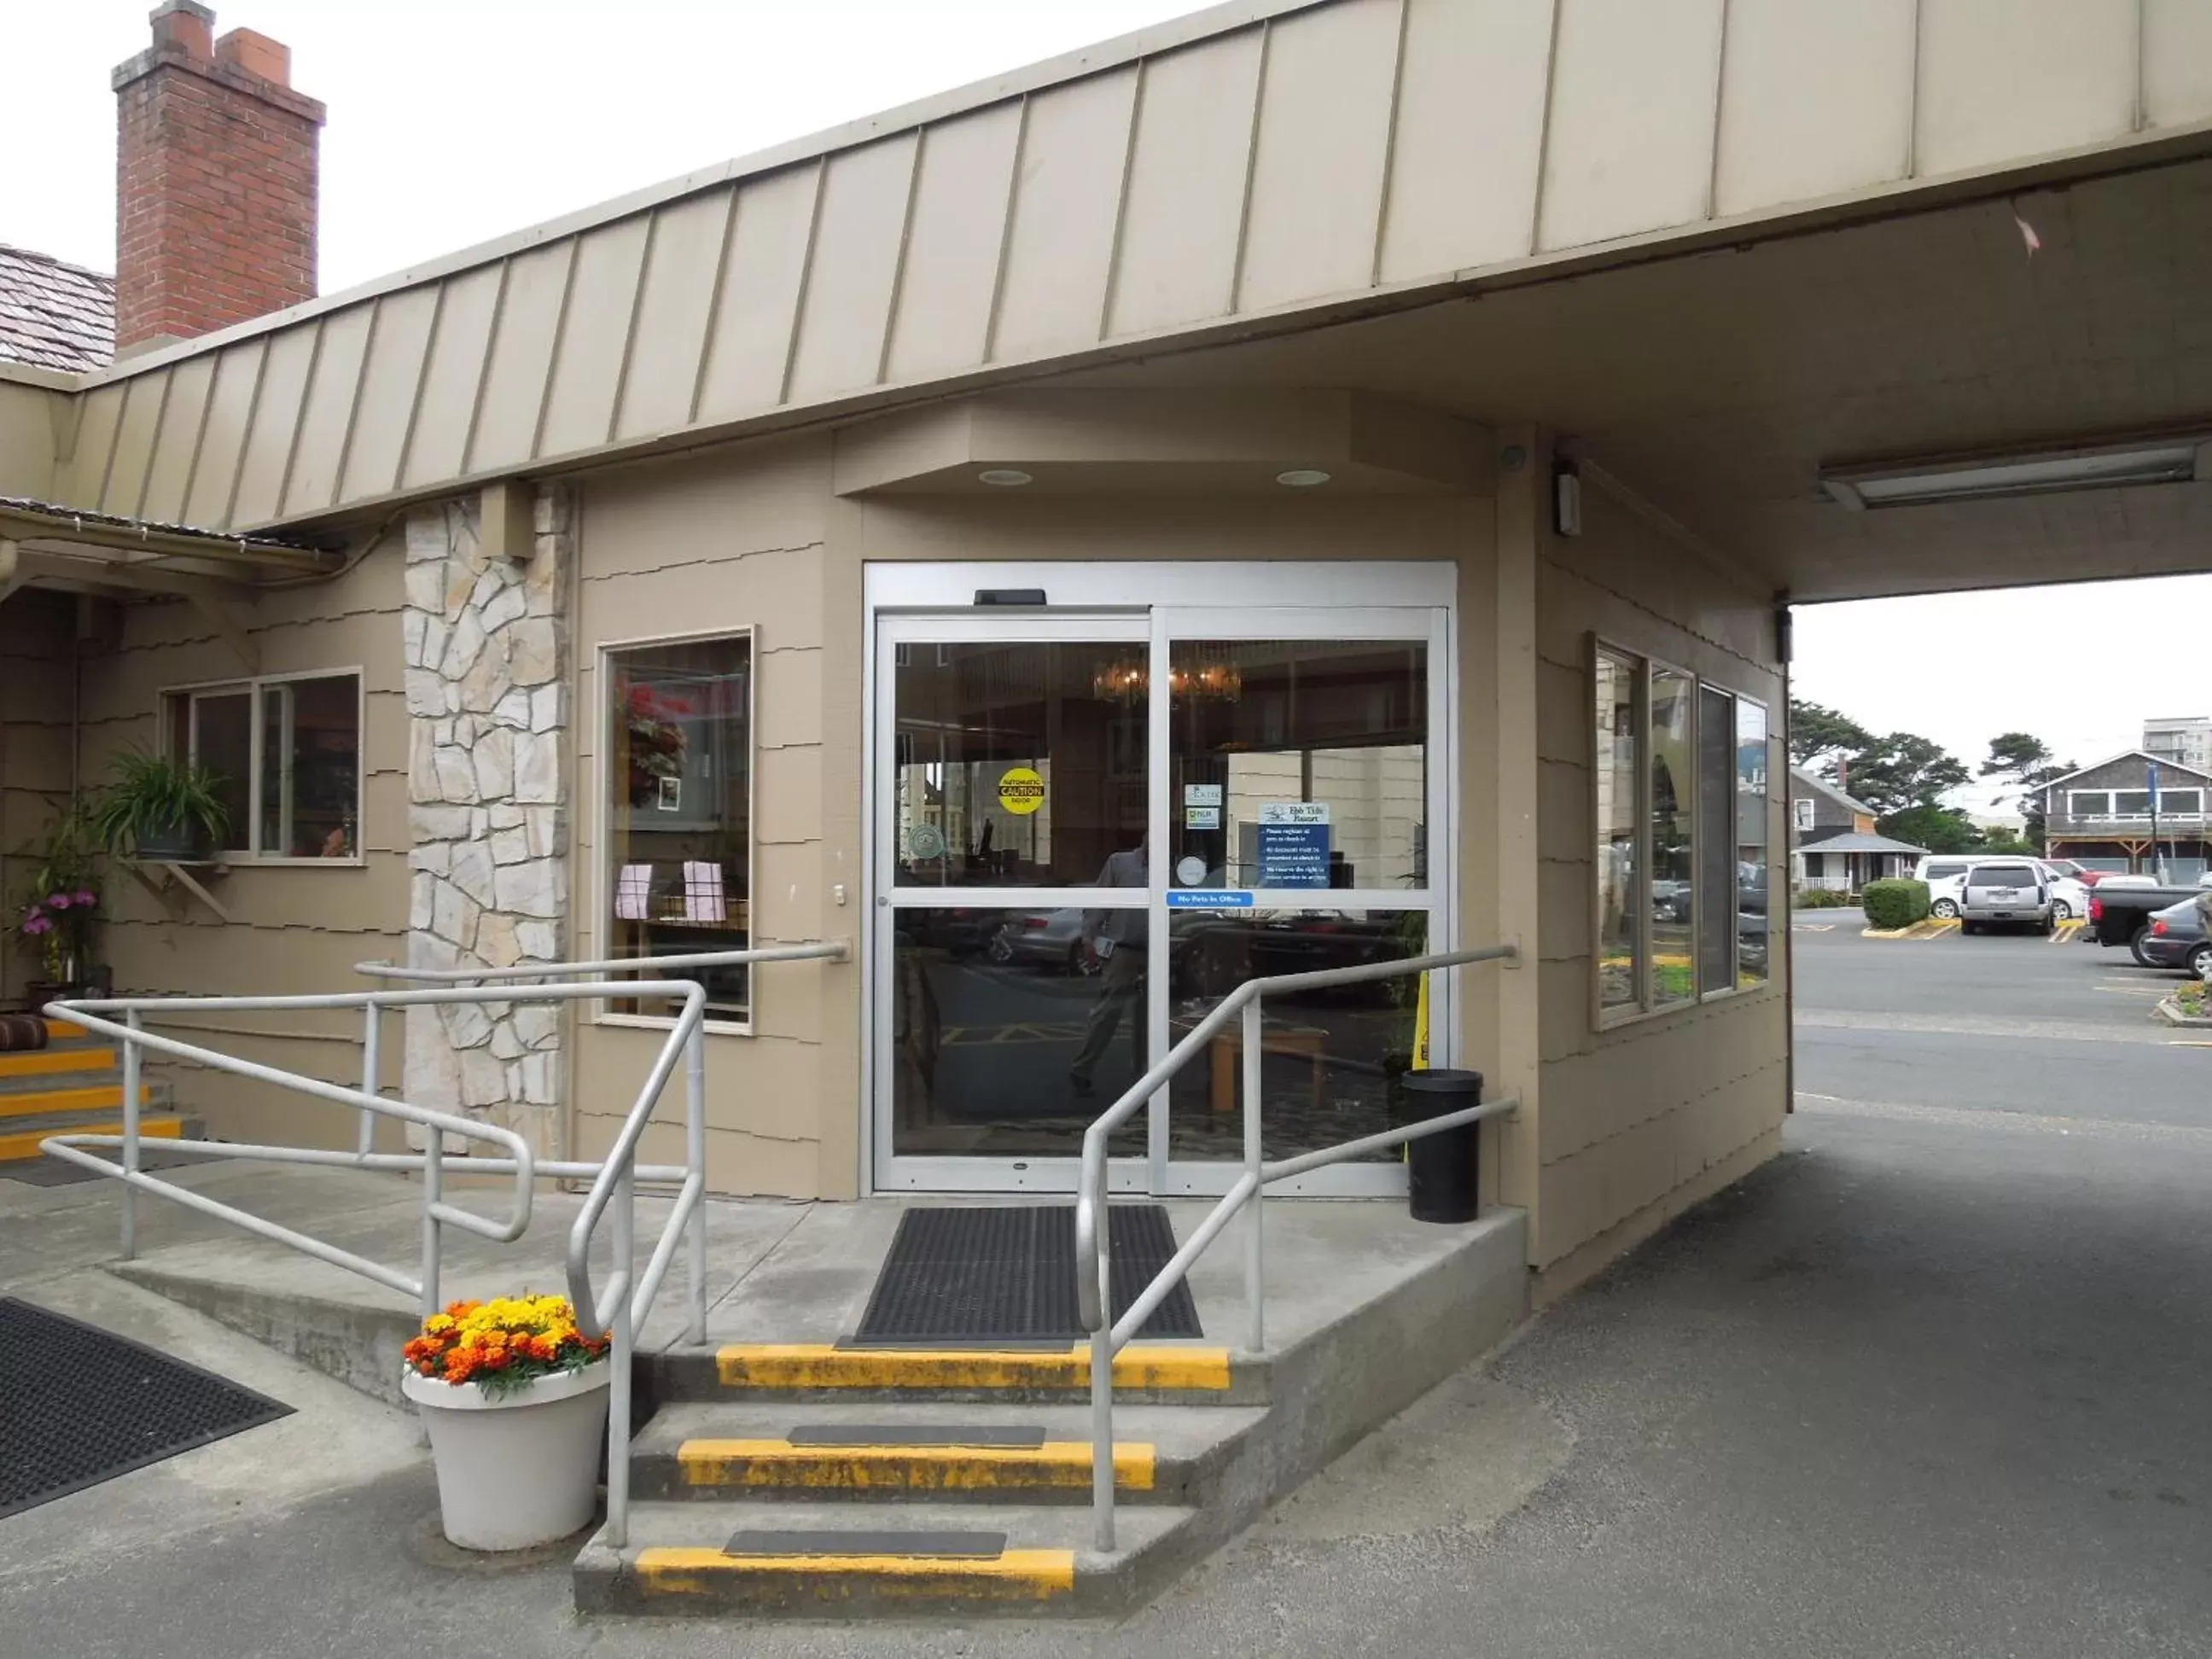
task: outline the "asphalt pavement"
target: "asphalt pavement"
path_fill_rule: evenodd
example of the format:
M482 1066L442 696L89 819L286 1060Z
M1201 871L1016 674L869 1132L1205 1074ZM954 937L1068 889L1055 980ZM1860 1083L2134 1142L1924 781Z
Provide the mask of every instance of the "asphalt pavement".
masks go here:
M2212 1053L2148 1017L2161 980L2094 947L2008 938L1866 940L1850 912L1800 919L1798 1104L1781 1158L1675 1224L1365 1442L1146 1611L1118 1626L747 1626L578 1620L560 1563L496 1571L457 1563L429 1534L434 1490L420 1461L255 1513L177 1504L168 1530L112 1550L93 1492L0 1523L0 1652L46 1655L307 1656L481 1648L547 1656L1160 1655L1844 1656L2205 1656L2212 1644L2212 1443L2203 1405L2212 1342Z

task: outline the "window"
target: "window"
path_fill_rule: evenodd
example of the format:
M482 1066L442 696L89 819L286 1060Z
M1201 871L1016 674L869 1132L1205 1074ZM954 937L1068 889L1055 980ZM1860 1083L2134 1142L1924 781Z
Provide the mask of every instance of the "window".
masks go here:
M2108 791L2094 791L2076 790L2069 792L2069 811L2072 817L2089 818L2111 817L2112 812L2112 793Z
M1796 827L1801 832L1811 831L1815 826L1816 803L1811 798L1799 797L1791 801Z
M1596 1016L1603 1024L1762 982L1767 978L1768 732L1766 708L1680 670L1598 645L1594 653ZM1822 860L1808 854L1808 874L1819 874Z
M2012 864L1985 864L1974 865L1967 872L1966 886L1975 889L2033 887L2039 884L2037 872L2028 866Z
M1931 882L1956 878L1965 873L1968 866L1964 861L1929 863L1927 866L1921 878Z
M167 750L214 771L228 818L226 857L272 860L355 859L360 854L362 688L357 670L332 674L273 677L164 693Z
M1736 832L1736 957L1735 985L1747 988L1765 982L1769 978L1769 735L1766 708L1746 697L1735 698Z
M1816 852L1803 854L1806 875L1808 878L1820 878L1825 875L1825 855Z
M1642 749L1642 665L1601 647L1596 655L1596 829L1599 1005L1601 1013L1639 1008L1643 1002L1642 872L1639 860L1641 799L1639 754Z
M2202 814L2202 790L2194 787L2163 789L2160 792L2160 805L2161 813L2179 817L2197 817Z
M2124 818L2149 817L2151 811L2151 799L2149 791L2146 790L2114 791L2112 797L2114 815Z
M750 942L753 643L749 634L609 649L602 660L608 702L608 799L604 910L610 958L742 950ZM750 1019L749 979L744 967L655 971L653 977L696 979L707 985L708 1017L740 1023ZM665 999L638 999L611 1005L614 1012L672 1017L676 1006Z

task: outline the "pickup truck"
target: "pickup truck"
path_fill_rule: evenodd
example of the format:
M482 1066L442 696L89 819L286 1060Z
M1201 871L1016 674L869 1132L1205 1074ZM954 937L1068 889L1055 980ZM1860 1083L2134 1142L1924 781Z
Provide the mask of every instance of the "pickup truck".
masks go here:
M2127 945L2141 965L2152 966L2137 945L2140 936L2148 932L2151 916L2158 911L2197 896L2197 888L2157 885L2113 885L2101 882L2090 890L2088 928L2100 946Z

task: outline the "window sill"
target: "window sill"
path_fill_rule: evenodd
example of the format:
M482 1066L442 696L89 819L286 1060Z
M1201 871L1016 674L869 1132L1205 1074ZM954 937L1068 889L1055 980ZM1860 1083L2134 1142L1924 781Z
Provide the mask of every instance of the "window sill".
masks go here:
M586 1023L597 1026L666 1031L673 1029L676 1024L675 1017L610 1012L592 1015ZM709 1017L702 1021L702 1029L709 1035L750 1037L756 1035L753 1024L748 1020L741 1022Z
M367 867L368 859L362 855L334 858L317 857L258 855L234 852L216 854L213 861L232 869L270 868L338 868L358 869Z
M1600 1012L1592 1029L1599 1034L1649 1023L1771 989L1773 982L1771 979L1756 985L1729 988L1707 993L1696 999L1686 1000L1650 1009L1621 1009Z

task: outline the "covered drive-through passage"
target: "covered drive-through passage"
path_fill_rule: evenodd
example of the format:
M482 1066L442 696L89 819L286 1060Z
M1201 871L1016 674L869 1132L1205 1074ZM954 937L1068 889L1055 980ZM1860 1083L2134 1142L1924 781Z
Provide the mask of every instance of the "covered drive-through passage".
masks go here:
M1236 5L714 171L377 283L76 377L0 372L0 495L332 550L338 562L246 594L228 631L185 605L130 603L81 630L40 563L0 608L12 702L1 782L28 799L137 742L230 762L247 782L216 896L120 894L106 945L120 988L244 993L341 983L379 953L434 974L849 940L849 951L704 970L704 1132L647 1131L646 1155L726 1194L1072 1192L1086 1126L1255 975L1511 945L1437 976L1425 1006L1431 1060L1479 1068L1518 1111L1482 1130L1484 1194L1510 1247L1513 1305L1559 1292L1776 1152L1791 1090L1783 746L1791 604L2202 568L2212 506L2212 335L2194 302L2212 243L2212 20L2166 0L1907 0L1849 6L1331 0ZM1245 1158L1285 1159L1391 1125L1423 1005L1387 980L1289 1000L1203 1052L1118 1132L1107 1179L1127 1194L1218 1194ZM375 1079L412 1101L485 1120L552 1158L602 1156L673 1018L673 999L644 988L608 1006L416 1000ZM179 1103L236 1139L346 1139L277 1091L175 1075ZM299 1072L359 1078L356 1026L307 1018L219 1034L234 1049ZM1388 1155L1300 1174L1311 1193L1392 1194L1403 1176Z

